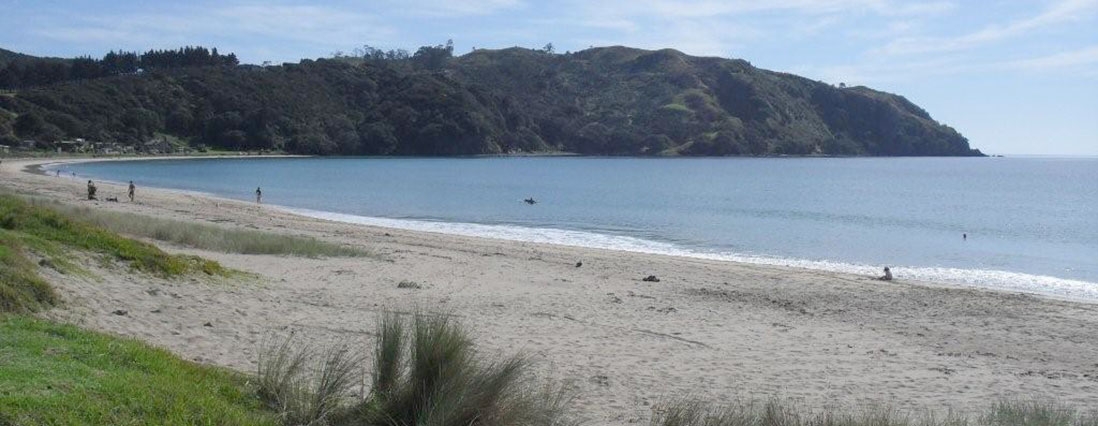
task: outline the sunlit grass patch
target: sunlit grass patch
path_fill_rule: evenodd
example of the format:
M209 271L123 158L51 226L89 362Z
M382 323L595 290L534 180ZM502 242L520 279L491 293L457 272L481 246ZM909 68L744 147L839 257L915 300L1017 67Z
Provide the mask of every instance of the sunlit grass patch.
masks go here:
M45 424L71 425L144 424L192 425L197 424L277 425L276 417L265 409L246 383L245 376L219 368L203 366L182 360L163 350L154 348L137 341L82 330L76 327L15 315L0 315L0 424L28 425Z

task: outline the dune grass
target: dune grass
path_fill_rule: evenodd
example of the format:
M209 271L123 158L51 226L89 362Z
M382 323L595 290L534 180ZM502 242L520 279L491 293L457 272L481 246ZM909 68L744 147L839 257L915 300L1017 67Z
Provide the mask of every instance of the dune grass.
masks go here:
M117 260L126 262L135 269L161 276L176 276L197 271L213 274L225 274L225 270L218 263L191 256L171 255L152 245L120 236L113 232L80 219L67 216L53 209L32 203L12 195L0 195L0 229L8 231L10 235L21 240L24 245L47 252L59 252L59 246L108 255Z
M182 360L161 349L156 349L134 340L114 337L18 315L0 314L0 425L77 425L140 424L189 425L199 424L278 425L278 420L249 389L243 376L223 369L202 366Z
M888 408L869 409L858 411L825 410L816 412L800 410L785 402L773 400L761 404L749 403L736 403L724 405L715 405L692 400L682 400L658 406L649 425L656 426L1098 426L1098 412L1084 413L1052 402L1032 401L1003 401L993 404L982 414L967 416L953 414L935 417L930 415L914 416Z
M37 272L40 266L52 267L64 273L80 272L81 268L71 260L75 252L91 253L103 256L109 260L124 262L134 269L159 276L170 277L199 272L212 275L228 275L229 271L216 262L193 256L171 255L152 245L123 237L97 226L69 217L51 209L32 203L14 195L0 194L0 312L33 312L55 304L57 300L56 294Z
M477 354L465 330L448 316L417 314L409 322L393 314L384 316L378 325L370 392L364 397L350 397L348 391L353 387L355 374L362 370L358 358L345 348L326 351L315 363L316 357L287 343L268 347L259 364L260 393L271 406L282 411L286 424L309 424L395 426L431 425L442 426L564 425L575 424L567 410L568 394L556 387L541 385L530 376L528 360L517 356L491 361Z
M229 253L254 254L288 255L314 258L319 257L347 257L368 256L363 250L331 243L309 237L286 235L252 230L230 229L208 224L165 219L135 214L68 206L56 202L52 207L70 216L75 217L117 233L152 239L194 248Z
M268 345L261 350L256 379L258 396L278 413L283 423L287 425L302 425L329 424L331 420L342 407L352 386L357 383L360 359L345 346L332 347L321 353L315 353L307 347L294 345L291 339L275 345Z
M52 287L38 275L36 266L26 257L24 248L19 241L11 232L0 230L0 312L34 312L53 305L57 302L57 296Z

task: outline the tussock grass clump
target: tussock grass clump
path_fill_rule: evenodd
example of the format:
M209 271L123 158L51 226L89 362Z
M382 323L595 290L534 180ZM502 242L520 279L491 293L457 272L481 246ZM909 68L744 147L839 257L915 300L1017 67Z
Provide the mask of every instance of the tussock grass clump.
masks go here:
M199 365L182 360L161 349L154 348L133 339L119 338L28 317L8 314L0 316L0 425L133 425L156 424L193 425L278 425L277 417L265 409L246 384L245 376L223 369Z
M295 345L290 337L280 344L267 346L260 351L257 376L257 392L260 398L280 414L285 425L326 425L335 412L340 409L355 381L360 362L347 347L335 347L317 355L305 347Z
M380 425L419 425L426 424L444 426L489 425L553 425L568 424L566 405L569 400L566 393L552 387L540 387L528 376L529 361L519 355L497 360L485 360L477 354L472 341L460 325L447 316L418 314L408 321L393 313L383 317L378 326L372 380L372 393L354 411L355 424Z
M57 208L67 213L114 232L148 238L194 248L230 253L288 255L315 258L324 256L335 257L349 257L366 256L369 254L359 249L330 243L314 238L240 229L228 229L213 225L158 218L130 213L96 210L83 207L71 207L60 205Z
M752 404L736 403L720 406L692 400L684 400L658 406L650 424L654 426L1098 426L1098 413L1082 414L1054 403L1040 402L1000 402L993 405L982 415L972 417L956 415L948 415L941 418L930 416L914 417L892 409L883 408L854 411L826 410L818 412L801 411L782 401L772 400L763 404Z
M343 349L325 352L314 369L307 367L314 356L287 343L269 346L263 350L259 371L260 394L272 406L281 411L287 424L310 424L396 426L434 425L439 426L542 426L574 424L567 411L569 395L559 387L538 385L530 376L528 360L518 356L495 360L485 360L475 352L473 343L464 330L447 316L418 314L408 321L392 313L383 317L377 326L377 339L371 373L371 391L364 397L349 397L353 357Z

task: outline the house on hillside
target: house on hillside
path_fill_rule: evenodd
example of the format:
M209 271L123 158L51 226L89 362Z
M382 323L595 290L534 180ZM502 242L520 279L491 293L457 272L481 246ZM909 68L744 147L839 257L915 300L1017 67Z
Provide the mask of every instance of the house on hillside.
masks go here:
M175 150L172 144L165 138L154 138L144 143L143 147L143 151L150 154L170 154Z
M0 145L0 153L1 153L5 154L10 153L10 147L6 145Z
M62 152L76 153L81 152L87 152L89 148L88 144L86 142L82 142L75 140L62 140L57 143L57 149L59 153Z
M104 142L100 143L93 143L93 153L101 155L111 155L124 153L123 147L121 144L113 142L110 143Z

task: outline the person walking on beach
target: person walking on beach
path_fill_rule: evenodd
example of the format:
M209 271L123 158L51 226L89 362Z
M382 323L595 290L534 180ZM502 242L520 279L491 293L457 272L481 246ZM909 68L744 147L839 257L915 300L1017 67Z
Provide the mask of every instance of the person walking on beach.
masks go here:
M96 200L96 196L95 196L97 189L92 180L89 180L87 184L87 192L88 200Z
M877 278L878 280L887 281L891 281L893 277L889 267L884 267L884 275Z
M129 182L128 191L128 197L131 203L134 201L135 190L135 186L132 180Z
M260 187L257 187L256 191L255 192L257 205L261 203L262 192Z

